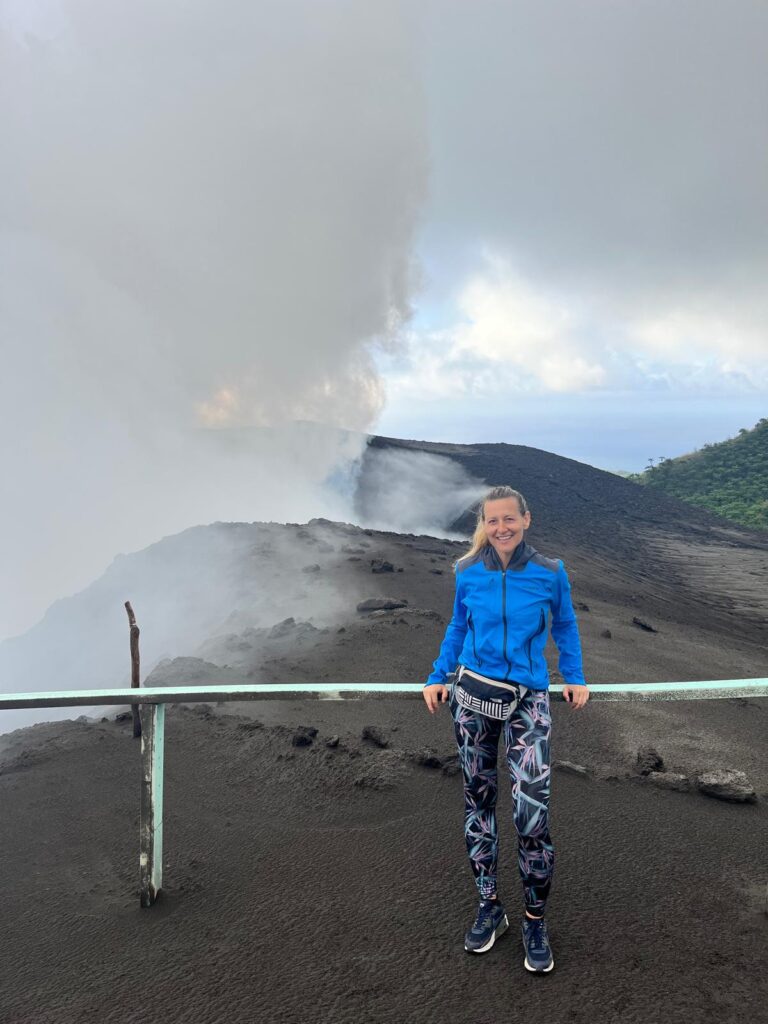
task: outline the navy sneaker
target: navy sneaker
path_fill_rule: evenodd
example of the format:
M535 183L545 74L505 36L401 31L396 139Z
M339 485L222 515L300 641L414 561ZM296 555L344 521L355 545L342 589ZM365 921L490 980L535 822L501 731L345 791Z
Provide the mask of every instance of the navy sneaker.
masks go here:
M526 953L524 964L525 968L532 972L547 972L552 970L554 966L554 961L548 938L546 921L542 919L531 919L526 915L523 920L522 931L523 942Z
M474 953L484 953L491 949L496 939L506 931L509 925L508 919L503 905L500 900L481 900L476 918L472 926L465 936L465 950Z

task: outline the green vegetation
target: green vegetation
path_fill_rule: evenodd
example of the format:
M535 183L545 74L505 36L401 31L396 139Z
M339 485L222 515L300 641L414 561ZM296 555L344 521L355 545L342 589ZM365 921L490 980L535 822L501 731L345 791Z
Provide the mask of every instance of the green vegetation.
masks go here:
M642 484L659 488L669 494L693 504L704 507L720 515L753 528L768 530L768 418L763 418L750 430L740 429L737 436L718 443L704 445L702 449L676 458L649 459L649 465L643 473L627 475L627 479Z

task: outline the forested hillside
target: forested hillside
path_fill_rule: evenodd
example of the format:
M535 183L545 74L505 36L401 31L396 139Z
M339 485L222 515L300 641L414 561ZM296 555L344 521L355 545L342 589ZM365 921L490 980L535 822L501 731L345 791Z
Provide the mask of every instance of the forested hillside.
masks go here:
M660 489L671 495L753 528L768 530L768 418L763 418L750 430L742 428L736 437L717 443L704 445L703 449L672 459L662 459L655 465L651 464L643 473L630 475L628 479Z

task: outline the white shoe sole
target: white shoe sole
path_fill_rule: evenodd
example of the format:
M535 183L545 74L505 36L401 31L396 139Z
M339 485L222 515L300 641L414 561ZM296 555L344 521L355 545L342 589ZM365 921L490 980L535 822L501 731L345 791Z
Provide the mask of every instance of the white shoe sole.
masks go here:
M498 937L499 937L508 929L509 925L506 913L504 917L495 930L486 944L480 948L474 949L470 949L465 945L465 951L472 953L484 953L490 950Z
M536 968L531 966L528 961L526 956L524 963L525 968L529 971L535 973L546 973L552 970L554 966L554 958L551 962L546 968Z

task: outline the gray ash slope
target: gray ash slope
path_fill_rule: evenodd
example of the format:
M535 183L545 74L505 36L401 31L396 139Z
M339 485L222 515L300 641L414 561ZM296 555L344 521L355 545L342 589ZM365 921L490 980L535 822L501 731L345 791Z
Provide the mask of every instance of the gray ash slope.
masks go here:
M0 960L0 1019L11 1024L127 1024L160 1016L169 1021L366 1024L471 1024L481 985L484 1015L503 1019L534 984L537 1011L555 1023L764 1020L766 1006L768 775L764 754L768 701L762 699L630 704L589 703L579 712L553 697L553 758L587 766L584 778L555 769L551 801L556 876L548 913L557 966L544 987L524 971L516 918L522 911L507 782L500 787L501 883L513 927L487 958L469 958L461 943L475 900L463 842L461 777L455 772L455 742L445 706L433 718L418 701L387 697L362 702L286 700L170 709L168 717L164 892L155 909L140 911L137 897L138 751L129 720L68 721L39 725L0 737L0 853L6 880ZM467 543L315 521L305 525L219 524L195 528L116 562L102 581L56 608L66 637L83 628L108 634L120 683L128 666L124 597L135 600L150 680L167 684L234 680L423 682L442 637L453 599L452 563ZM765 538L611 476L554 456L506 446L439 446L378 440L459 458L472 477L519 487L534 510L530 541L547 555L563 557L571 575L589 682L768 676L765 640ZM712 766L743 770L757 789L757 802L739 805L657 788L637 774L636 753L644 743L657 747L668 771L692 776ZM408 601L391 612L360 614L357 603L375 597ZM130 964L138 948L152 965L138 986ZM556 682L556 651L549 645L550 666Z
M543 551L564 557L582 583L622 607L644 607L649 613L689 620L700 614L705 626L763 644L768 643L768 534L754 530L594 467L529 447L501 444L454 445L375 438L370 448L424 451L456 460L470 475L491 485L507 483L524 493L532 512L531 542L539 542ZM468 532L473 524L471 516L463 516L454 525Z
M212 682L212 672L222 681L423 681L436 654L453 601L452 564L467 542L375 530L315 520L308 524L222 523L193 527L131 555L118 556L100 579L77 595L57 602L33 630L0 646L0 689L7 692L56 688L119 686L129 682L124 599L131 598L142 630L142 671L156 682ZM593 682L725 678L765 676L768 635L768 538L614 475L535 449L506 445L444 445L373 438L359 474L358 503L371 511L383 482L370 470L381 450L431 454L455 461L482 487L508 482L526 494L534 518L527 539L546 555L563 558L569 571L580 617L588 679ZM363 617L355 610L361 601L383 596L408 602L401 611ZM452 527L464 533L473 525L467 514ZM373 572L383 560L394 567L393 572ZM550 646L550 662L557 682L555 653ZM636 619L658 631L645 632Z

